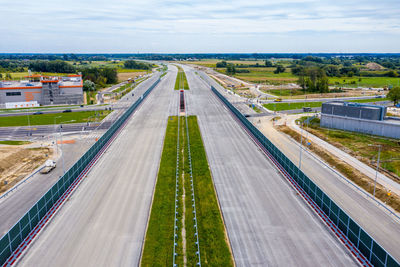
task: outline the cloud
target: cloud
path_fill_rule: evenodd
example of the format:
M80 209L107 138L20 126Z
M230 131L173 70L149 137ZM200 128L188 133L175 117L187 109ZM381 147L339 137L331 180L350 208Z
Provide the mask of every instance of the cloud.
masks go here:
M382 0L378 2L370 0L338 0L334 1L302 0L267 0L199 1L175 0L171 1L151 0L146 1L118 0L112 1L94 0L78 1L42 0L39 5L36 1L18 0L0 0L3 11L0 20L0 30L8 42L0 42L0 51L6 52L34 50L42 52L57 52L55 48L65 51L80 50L79 44L70 40L85 40L93 43L92 47L99 50L93 51L86 45L81 49L89 49L81 52L119 51L145 49L145 41L152 44L151 48L157 51L172 50L167 52L180 52L180 44L172 45L176 38L192 46L195 51L199 49L198 44L192 44L193 36L200 36L206 41L213 44L214 52L225 52L226 47L237 50L257 47L268 52L276 52L277 46L276 42L267 42L271 37L283 40L293 38L291 47L286 44L281 46L295 49L296 40L300 40L299 32L303 32L302 41L304 36L314 41L310 44L310 52L327 49L325 40L318 40L317 36L330 40L337 34L347 37L349 43L360 45L358 39L368 35L383 37L400 42L400 0ZM214 42L216 36L224 36L219 44ZM335 43L328 43L332 52L335 50ZM227 40L236 40L236 47L232 44ZM246 36L246 41L240 41L240 36ZM389 50L398 49L394 43ZM362 50L370 45L357 47ZM386 43L380 49L388 49ZM40 41L40 37L45 38L46 42ZM372 42L377 44L378 40ZM258 46L254 45L261 42Z

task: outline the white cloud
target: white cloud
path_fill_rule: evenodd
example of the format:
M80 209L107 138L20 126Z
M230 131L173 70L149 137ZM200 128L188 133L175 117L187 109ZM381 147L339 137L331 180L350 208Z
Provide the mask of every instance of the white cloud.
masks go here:
M22 51L49 52L127 52L140 50L144 52L182 52L181 44L172 45L177 38L188 45L184 47L187 52L194 51L218 52L263 50L260 52L276 52L281 46L288 50L296 51L296 40L313 40L309 42L310 51L305 52L335 51L343 48L327 41L338 35L347 36L350 50L364 52L371 48L371 43L364 45L358 41L366 36L380 38L372 41L375 52L399 52L397 46L400 41L400 0L382 0L378 2L370 0L338 0L334 1L300 0L272 0L196 1L179 0L169 1L154 0L144 1L119 0L113 1L93 0L79 1L41 0L40 4L34 1L20 0L0 0L1 11L0 22L0 30L6 42L0 42L0 52L18 52ZM193 36L201 37L204 43L200 48L200 42L193 43ZM279 40L292 43L279 45ZM220 43L215 43L216 36L224 36L218 39ZM267 42L271 37L275 38L274 42ZM235 43L228 43L228 40L235 40ZM393 42L390 46L385 40ZM89 43L82 44L82 39ZM243 41L241 36L247 36ZM207 46L207 42L214 45Z

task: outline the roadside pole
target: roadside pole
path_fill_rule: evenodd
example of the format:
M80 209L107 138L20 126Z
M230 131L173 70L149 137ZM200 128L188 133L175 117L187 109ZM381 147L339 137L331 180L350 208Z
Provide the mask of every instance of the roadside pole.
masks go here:
M301 138L300 149L299 164L299 170L301 170L302 153L302 147L303 133L303 129L302 125L303 127L302 123L300 124L301 130Z

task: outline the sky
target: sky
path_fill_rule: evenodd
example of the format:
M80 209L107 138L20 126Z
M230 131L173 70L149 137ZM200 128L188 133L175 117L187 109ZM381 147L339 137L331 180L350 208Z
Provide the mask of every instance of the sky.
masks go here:
M365 52L400 53L400 0L262 0L210 0L193 1L189 0L72 0L64 1L54 0L0 0L0 53L233 53L361 53Z

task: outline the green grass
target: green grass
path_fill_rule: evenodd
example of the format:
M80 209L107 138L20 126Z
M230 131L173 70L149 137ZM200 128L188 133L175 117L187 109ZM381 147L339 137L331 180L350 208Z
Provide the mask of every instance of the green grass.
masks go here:
M187 80L184 70L180 67L178 67L178 72L175 85L175 90L181 90L179 89L189 90L189 86Z
M144 245L141 266L171 266L173 258L173 249L175 186L176 156L178 117L169 117L164 144L149 222ZM208 163L196 117L192 116L188 118L194 184L201 259L202 265L223 266L233 266L232 256L225 238L223 221L220 213ZM185 119L181 116L180 135L180 175L184 172L185 200L186 209L185 218L187 266L195 266L197 262L196 249L194 233L188 156ZM182 227L181 221L183 212L182 203L183 179L179 176L178 228L177 265L183 267L182 237L181 233Z
M301 109L304 107L311 107L313 108L322 106L322 102L294 102L288 103L290 102L287 102L283 103L272 103L264 104L263 106L272 111L292 110L297 109ZM346 102L369 103L373 103L383 101L387 101L390 99L384 98L374 98L372 99L368 99L350 100L346 100Z
M22 145L29 144L32 142L26 141L20 141L10 140L6 140L4 141L0 141L0 144L7 145Z
M145 240L143 253L141 261L141 266L172 266L173 244L174 222L174 210L175 188L175 176L177 155L176 152L177 139L178 117L169 117L159 169L155 191Z
M373 98L371 99L364 99L350 100L346 100L346 102L350 102L365 103L371 103L385 101L392 101L388 98Z
M264 104L263 106L272 111L292 110L295 109L301 109L304 107L313 107L311 108L317 107L321 107L322 103L323 102L292 102L290 103L272 103Z
M333 77L329 78L329 84L344 87L364 87L381 88L383 87L392 85L393 86L398 86L400 83L400 78L386 77L339 77L341 78L336 77ZM358 80L361 79L361 81Z
M227 243L224 232L224 226L219 208L217 199L203 143L198 125L196 116L189 116L188 119L191 150L193 171L195 193L196 209L198 220L198 226L201 261L203 266L211 265L212 266L233 266L232 256Z
M375 146L368 146L371 144L378 145L382 145L381 158L381 162L380 167L397 175L400 176L400 147L399 140L359 133L332 129L320 128L318 121L312 121L310 127L313 133L322 139L335 145L339 144L347 150L350 151L350 154L357 157L361 156L364 160L376 162L378 152L378 148Z
M56 124L63 123L63 124L70 123L78 123L87 122L91 116L90 121L94 121L95 120L100 121L112 111L106 110L100 111L86 111L63 113L32 115L29 116L29 123L31 126L38 125L45 125L54 124L54 118L56 118ZM19 126L28 126L28 116L24 115L25 116L20 116L0 117L0 127ZM97 112L98 116L94 116Z

